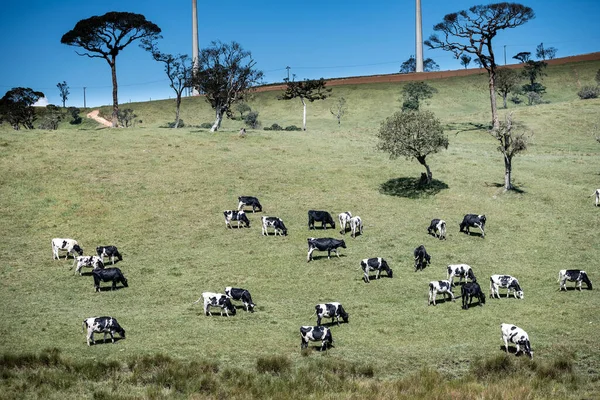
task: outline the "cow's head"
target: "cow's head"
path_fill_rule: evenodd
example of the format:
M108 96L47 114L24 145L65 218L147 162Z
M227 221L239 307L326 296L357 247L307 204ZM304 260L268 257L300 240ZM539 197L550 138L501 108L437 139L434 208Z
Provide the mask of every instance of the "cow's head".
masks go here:
M387 270L388 277L391 278L393 277L393 273L392 269L388 267Z
M592 283L587 274L585 271L582 271L581 274L581 278L584 283L586 283L588 290L592 290Z
M345 248L347 248L344 240L341 240L340 247ZM334 227L335 229L335 224Z
M518 299L524 299L524 294L523 290L518 290L515 292Z
M121 284L122 283L124 287L128 287L128 283L127 279L123 276L121 280Z
M467 275L467 279L468 277L471 281L475 282L476 280L476 278L472 270L473 269L469 269L466 275Z
M349 318L349 314L340 306L340 315L342 318L344 322L344 323L348 323Z
M74 251L81 256L83 255L83 249L77 244L73 246L73 251Z
M119 327L114 330L117 332L124 340L125 338L125 330L119 326Z
M527 354L532 360L533 358L533 351L531 348L530 342L529 339L522 339L519 341L519 345L523 346L525 354Z
M236 314L236 309L229 298L225 298L225 299L223 303L226 308L230 314L234 315Z
M245 213L243 211L239 213L239 220L245 224L247 228L250 228L250 222Z

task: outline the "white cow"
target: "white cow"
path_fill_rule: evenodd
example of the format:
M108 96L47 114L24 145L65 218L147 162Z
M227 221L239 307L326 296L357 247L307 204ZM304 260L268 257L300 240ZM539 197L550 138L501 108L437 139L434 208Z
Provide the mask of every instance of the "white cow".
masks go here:
M54 238L51 242L53 256L53 260L56 259L60 259L59 251L66 251L65 260L67 259L70 253L75 259L75 254L76 252L79 256L83 255L83 251L76 240L72 239Z
M211 306L214 307L221 307L221 316L223 316L223 311L225 311L227 318L230 311L232 315L236 315L236 309L231 302L230 298L224 294L219 293L207 292L203 292L201 297L195 302L193 304L197 303L201 300L203 300L204 308L204 312L206 316L212 316L209 310Z
M436 304L436 298L437 294L444 294L444 299L446 298L446 294L450 295L452 301L456 301L452 291L452 283L448 280L441 280L439 281L431 281L429 284L429 301L428 305L431 305L433 303L434 307Z
M360 235L362 235L363 231L363 224L361 219L359 216L355 216L350 219L350 225L352 233L351 235L354 239L356 236L357 230Z
M512 289L513 294L516 299L524 299L524 293L517 279L509 275L492 275L490 278L490 297L495 297L500 298L499 292L499 288L507 288L507 298L508 298Z
M470 266L466 264L452 264L447 266L447 278L453 285L454 276L459 276L459 285L462 280L464 276L465 279L469 279L474 282L476 279L472 270Z
M350 211L349 211L338 214L338 218L340 226L340 231L341 235L346 233L346 229L350 226L350 220L352 217L352 215Z
M532 352L528 334L524 330L514 325L510 324L503 323L501 324L502 340L504 341L506 352L508 352L508 342L514 343L516 346L516 354L518 354L520 350L520 346L523 346L524 351L532 360L533 356L533 350Z
M79 273L81 275L81 271L82 267L88 267L94 269L103 269L104 265L101 257L95 256L77 256L76 259L77 265L75 269L75 273Z

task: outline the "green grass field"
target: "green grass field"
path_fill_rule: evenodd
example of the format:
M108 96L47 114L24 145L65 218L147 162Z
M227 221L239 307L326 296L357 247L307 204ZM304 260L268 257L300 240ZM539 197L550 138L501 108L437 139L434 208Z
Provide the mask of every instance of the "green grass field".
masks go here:
M331 99L309 104L307 132L250 131L245 139L237 136L241 121L225 119L221 133L192 127L175 130L159 128L174 117L174 100L130 104L142 122L129 129L66 126L56 131L15 131L0 126L0 256L0 344L1 398L160 398L175 397L190 398L594 398L600 388L599 290L558 292L557 275L562 268L585 268L594 284L599 278L600 243L597 237L600 215L590 196L600 185L600 144L593 139L600 123L600 100L578 100L578 86L592 82L600 61L555 66L548 70L546 104L530 106L508 104L516 119L535 133L530 149L514 160L513 181L520 191L503 193L503 160L491 135L474 127L490 121L485 75L430 81L440 91L425 105L443 121L450 141L448 150L428 158L435 182L427 191L414 187L423 168L414 161L393 160L375 150L375 134L382 120L400 108L401 83L334 87ZM445 267L452 263L469 263L487 295L490 274L509 274L519 278L526 299L488 299L485 306L462 310L458 301L427 307L428 281L446 278ZM125 259L117 265L129 280L129 288L94 293L92 276L73 275L72 260L52 260L50 242L53 237L76 238L88 256L99 245L118 245ZM308 209L326 209L334 215L348 210L364 219L364 235L352 239L348 234L340 259L317 253L314 262L306 263L307 237L342 237L337 230L307 230ZM336 347L325 353L300 351L299 326L315 324L314 304L339 300L350 314L350 323L332 327ZM204 317L201 304L191 305L205 291L222 292L227 285L249 289L258 308L253 315L240 309L234 318ZM300 101L276 101L276 92L256 93L250 104L264 125L301 125L302 109ZM102 315L115 316L127 332L127 340L88 347L80 327L84 318ZM534 361L502 355L501 322L513 323L528 331L535 354ZM251 229L225 229L222 211L235 208L240 195L258 196L265 213L249 214ZM386 257L395 276L364 284L359 266L361 258ZM188 126L212 121L212 112L202 98L186 98L181 115ZM465 213L487 214L486 238L457 232ZM260 236L261 215L281 216L290 231L287 237ZM422 243L432 256L432 265L415 274L411 251ZM448 224L448 239L442 242L426 234L431 218L444 218ZM329 111L338 97L346 98L349 109L340 127Z

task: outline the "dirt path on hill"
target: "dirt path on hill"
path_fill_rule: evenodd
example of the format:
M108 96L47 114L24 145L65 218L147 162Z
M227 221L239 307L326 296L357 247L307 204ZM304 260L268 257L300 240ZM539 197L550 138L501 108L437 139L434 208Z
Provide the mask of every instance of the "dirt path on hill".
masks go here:
M99 116L99 110L93 110L86 115L87 117L93 119L99 123L107 127L112 127L112 122L109 121Z

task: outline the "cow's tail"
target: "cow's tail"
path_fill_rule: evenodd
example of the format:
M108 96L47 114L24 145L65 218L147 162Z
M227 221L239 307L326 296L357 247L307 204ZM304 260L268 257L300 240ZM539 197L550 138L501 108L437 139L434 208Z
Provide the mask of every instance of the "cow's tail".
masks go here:
M199 299L192 303L193 304L198 304L196 303L200 302L201 299L203 299L202 295Z
M560 282L561 274L559 270L558 278L557 282L559 283Z
M83 320L82 327L82 332L85 332L85 330L87 326L86 320Z

